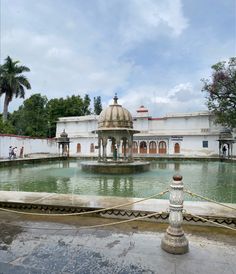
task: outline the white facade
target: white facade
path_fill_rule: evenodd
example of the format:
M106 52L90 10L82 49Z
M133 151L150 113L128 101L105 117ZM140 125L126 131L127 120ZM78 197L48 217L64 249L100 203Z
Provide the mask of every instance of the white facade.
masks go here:
M146 108L140 107L133 119L134 129L141 132L134 135L133 151L134 155L147 155L151 156L164 155L203 156L219 156L219 135L223 128L214 124L213 116L206 112L179 114L170 114L160 118L154 118L150 116ZM98 143L97 134L91 132L97 130L98 122L98 116L94 115L87 115L89 116L59 118L57 125L56 137L60 137L60 135L65 129L70 139L70 156L98 156L98 150L96 147ZM23 136L19 136L7 134L0 134L0 158L8 158L9 146L17 147L18 155L22 146L24 147L24 154L45 153L58 154L58 146L56 139L36 138ZM111 148L111 144L108 144L107 151L107 156L112 156ZM233 146L233 155L236 156L236 143Z
M219 133L224 128L214 124L213 116L206 112L179 114L170 114L160 118L152 118L149 114L147 109L142 106L138 109L136 114L133 119L134 125L134 129L140 131L140 133L134 135L134 140L133 149L134 155L148 155L152 156L159 155L172 155L195 156L219 156ZM90 116L76 117L72 117L58 118L56 137L60 136L61 132L65 129L71 142L70 145L70 155L79 156L97 156L98 152L96 148L98 142L96 134L91 132L97 129L98 116L94 115L88 115ZM111 145L108 145L107 152L107 156L112 155L111 149ZM236 148L234 144L233 155L236 155Z
M70 156L97 156L98 152L95 148L98 142L96 134L92 133L92 131L97 129L98 116L94 115L87 115L89 116L67 117L59 118L59 121L57 123L56 138L60 137L60 135L64 129L70 139ZM92 146L95 149L91 149Z

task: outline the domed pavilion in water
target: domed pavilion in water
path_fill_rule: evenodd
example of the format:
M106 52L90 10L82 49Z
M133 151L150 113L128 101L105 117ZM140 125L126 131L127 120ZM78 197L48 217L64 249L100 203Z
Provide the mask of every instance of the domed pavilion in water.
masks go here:
M120 161L133 162L133 154L132 150L133 142L133 136L135 133L139 133L139 131L133 129L133 119L129 111L118 104L118 98L116 94L114 98L113 97L114 102L101 112L98 121L98 129L95 131L98 135L98 160L101 162L108 162L107 152L107 148L108 142L111 142L111 150L113 154L112 161Z
M82 163L82 169L86 171L94 172L99 173L122 173L142 172L149 169L150 163L148 162L139 162L133 160L133 136L135 133L139 133L139 131L133 129L133 120L132 116L128 110L124 108L118 103L118 99L117 95L115 95L113 103L103 110L100 115L98 119L98 129L93 132L98 134L98 162L86 162ZM107 157L107 148L109 141L111 146L112 157Z

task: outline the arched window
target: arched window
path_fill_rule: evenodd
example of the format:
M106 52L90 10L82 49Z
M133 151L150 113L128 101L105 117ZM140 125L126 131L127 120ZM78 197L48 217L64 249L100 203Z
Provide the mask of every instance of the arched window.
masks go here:
M144 141L143 140L140 144L140 153L142 154L146 154L147 152L147 143Z
M180 153L180 147L179 143L175 143L174 148L174 153Z
M81 151L81 144L79 143L77 143L77 153L80 153Z
M162 141L160 142L159 143L159 153L162 154L166 154L166 142Z
M149 153L152 154L156 154L157 152L156 142L152 141L149 143Z
M91 143L90 146L90 153L94 153L95 148L93 143Z
M136 153L137 155L138 151L138 145L136 141L134 141L133 144L133 153Z

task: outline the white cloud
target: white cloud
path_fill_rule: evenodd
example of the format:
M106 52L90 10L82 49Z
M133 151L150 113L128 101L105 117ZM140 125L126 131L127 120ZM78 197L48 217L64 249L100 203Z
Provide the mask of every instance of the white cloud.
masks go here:
M132 0L125 4L119 1L109 2L100 0L89 11L84 8L71 10L70 6L60 2L57 7L53 1L39 3L35 6L23 1L21 6L16 0L14 9L5 0L4 9L8 14L4 21L2 32L4 39L2 45L2 55L18 59L24 64L31 68L31 73L27 74L32 84L32 92L28 92L29 96L33 92L43 92L49 97L70 95L76 92L82 93L86 92L99 91L100 95L110 95L119 89L123 89L129 85L129 78L137 69L131 62L122 60L122 56L128 48L122 46L125 40L130 46L133 42L142 41L151 37L161 29L163 24L170 27L174 34L178 35L188 26L182 13L180 0L166 1L164 5L162 1L146 0L140 1ZM113 22L114 14L121 17L121 21ZM109 39L110 31L114 32L113 38ZM100 20L96 21L96 16L100 16ZM116 10L118 5L122 10ZM33 24L26 24L29 20ZM33 10L37 7L38 13ZM60 25L61 32L57 29ZM27 9L23 8L27 3ZM47 18L50 17L50 25ZM175 21L174 25L171 20Z
M26 65L30 64L31 72L27 75L31 81L34 92L39 92L46 93L49 97L70 95L78 92L81 94L91 91L99 91L101 95L108 95L119 87L126 85L126 81L132 70L132 64L118 59L105 52L98 54L95 51L87 52L86 43L89 47L89 42L85 40L81 43L86 50L78 50L72 47L65 40L53 35L39 35L36 33L25 30L14 29L11 35L6 34L4 42L4 55L9 54L13 59L17 58ZM17 48L14 46L17 44Z
M169 0L165 1L147 0L130 0L128 5L128 8L122 19L119 30L119 33L123 40L125 44L128 44L142 41L146 39L154 39L159 35L157 34L163 33L164 28L164 35L173 35L177 36L181 34L188 26L187 20L184 16L182 10L182 4L180 0Z
M36 92L44 93L48 98L79 94L89 93L91 97L101 95L103 100L111 99L116 91L121 102L133 112L141 105L148 107L152 115L163 115L167 112L174 111L189 111L204 108L203 95L200 91L200 78L210 76L210 66L220 58L227 57L235 51L233 38L223 39L218 35L200 37L193 27L187 8L183 9L181 0L126 0L66 1L42 0L37 2L25 0L2 0L2 53L1 60L8 55L31 68L31 72L26 74L32 85L32 91L27 91L28 96ZM22 100L15 100L11 105L21 104Z
M206 109L204 103L204 99L199 90L195 90L190 83L181 83L168 90L162 90L156 86L144 86L128 90L126 94L119 99L119 102L125 107L129 109L133 115L135 114L137 109L142 105L148 108L151 116L163 116L167 113L172 112L185 112L198 111Z

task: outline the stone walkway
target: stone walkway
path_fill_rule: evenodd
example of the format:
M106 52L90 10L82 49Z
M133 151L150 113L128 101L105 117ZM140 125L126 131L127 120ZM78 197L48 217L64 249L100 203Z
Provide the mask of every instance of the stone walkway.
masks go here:
M93 274L117 273L122 274L155 273L164 274L207 273L231 274L236 273L236 233L222 229L194 226L185 226L186 235L189 240L190 252L184 255L172 255L165 252L160 248L161 239L166 228L166 224L161 224L145 222L135 222L102 228L94 228L78 229L81 227L115 221L102 218L76 217L29 217L6 213L0 211L0 274L46 273L55 274L61 273L66 274L72 273Z
M0 191L0 204L4 202L20 204L32 204L45 205L49 206L52 205L60 207L70 207L89 208L96 209L113 207L113 206L125 204L134 202L134 204L118 207L121 209L137 212L143 212L152 213L157 211L160 212L164 212L168 209L169 205L169 200L159 199L150 199L137 203L139 201L143 199L137 198L133 198L106 196L73 195L69 194L65 194L34 192L10 191ZM218 217L223 220L228 218L234 220L236 219L236 210L224 207L213 203L198 201L184 201L184 207L187 212L190 213L201 216L206 216L214 218ZM235 204L224 203L227 205L236 208Z

